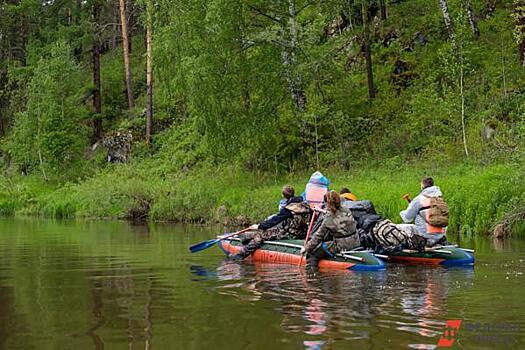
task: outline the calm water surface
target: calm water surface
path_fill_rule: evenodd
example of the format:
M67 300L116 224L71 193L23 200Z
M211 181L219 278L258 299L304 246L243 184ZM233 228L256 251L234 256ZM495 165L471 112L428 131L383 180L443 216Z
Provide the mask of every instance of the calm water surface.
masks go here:
M462 321L453 349L525 349L525 242L517 239L497 244L487 239L460 239L463 246L476 249L477 262L474 268L440 268L394 265L382 273L326 272L313 279L294 266L286 266L228 262L217 247L192 255L187 251L190 244L214 237L221 229L161 225L135 226L120 222L61 222L30 219L1 219L0 224L0 349L258 349L434 349L443 333L446 320L457 319Z

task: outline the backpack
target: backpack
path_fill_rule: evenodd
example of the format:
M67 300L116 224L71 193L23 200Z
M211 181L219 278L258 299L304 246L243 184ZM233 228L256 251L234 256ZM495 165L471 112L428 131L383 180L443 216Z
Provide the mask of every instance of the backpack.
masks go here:
M420 208L420 210L429 209L428 215L428 219L422 215L422 218L430 225L436 227L447 227L449 222L449 209L447 204L442 197L430 197L424 196L429 199L429 206Z
M390 247L395 246L408 246L414 233L403 229L399 226L392 223L389 219L385 219L376 223L372 229L372 237L375 242L376 246Z
M362 200L360 201L346 201L341 204L342 206L347 207L351 211L354 218L357 221L362 217L368 214L376 214L376 212L374 206L372 202L368 200Z
M301 202L294 202L286 205L285 208L291 211L294 215L301 214L308 214L312 211L311 210L307 203Z

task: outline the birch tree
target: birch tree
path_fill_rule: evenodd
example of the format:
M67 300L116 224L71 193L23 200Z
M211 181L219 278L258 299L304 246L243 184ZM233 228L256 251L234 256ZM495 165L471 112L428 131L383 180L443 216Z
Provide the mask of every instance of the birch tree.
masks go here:
M447 29L448 35L450 39L455 53L457 54L457 48L456 37L454 28L450 14L447 2L446 0L439 0L441 9L446 27Z
M306 107L306 96L302 86L302 78L300 73L297 73L298 60L297 56L298 46L298 37L296 5L295 0L288 0L288 13L289 17L288 24L288 28L281 28L283 42L281 56L283 65L285 72L289 90L293 101L299 111L304 111ZM288 40L286 40L285 30L288 30Z
M513 7L513 17L515 21L514 36L516 40L518 47L521 66L525 65L525 0L514 0Z
M126 12L126 0L119 0L120 8L120 16L122 37L123 55L125 71L125 76L126 86L128 105L128 109L132 109L134 105L134 101L132 87L132 74L130 65L129 50L129 44L127 23Z
M146 142L150 144L152 132L153 118L153 78L152 67L153 63L152 52L152 33L153 27L152 10L153 12L152 0L145 0L146 10L146 59L147 63L146 72L146 87L147 91L146 102Z
M466 0L465 6L466 5L467 16L471 30L475 37L479 37L480 33L475 19L471 4L471 0Z

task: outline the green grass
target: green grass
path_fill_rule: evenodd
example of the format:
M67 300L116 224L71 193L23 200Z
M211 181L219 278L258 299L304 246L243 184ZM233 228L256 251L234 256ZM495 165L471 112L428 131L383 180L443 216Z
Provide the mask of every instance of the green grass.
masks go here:
M134 164L109 167L95 176L77 184L68 183L62 186L46 183L36 177L2 178L0 182L3 191L0 197L0 215L27 214L58 218L72 218L77 217L122 219L129 218L137 212L146 211L150 220L207 223L216 222L257 221L276 211L282 184L292 184L299 194L303 190L309 175L307 173L276 177L266 173L258 174L224 166L212 169L202 169L183 174L165 174L150 162L146 164ZM450 230L472 234L486 234L498 220L524 202L525 190L520 181L522 168L513 164L484 166L479 164L442 166L428 165L406 165L394 160L379 167L355 167L352 171L329 170L323 171L332 181L332 188L338 190L343 186L349 187L359 198L372 200L380 214L399 222L399 212L407 205L400 197L407 192L414 196L418 193L420 177L431 174L442 189L450 208ZM142 203L149 203L145 210Z

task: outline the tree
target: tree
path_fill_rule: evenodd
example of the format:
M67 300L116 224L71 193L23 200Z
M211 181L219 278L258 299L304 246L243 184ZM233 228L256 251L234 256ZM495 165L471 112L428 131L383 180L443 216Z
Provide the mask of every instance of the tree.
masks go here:
M385 0L379 0L380 12L381 20L383 20L383 21L387 19L387 12Z
M367 76L368 92L369 100L375 99L375 89L373 75L373 68L371 52L370 41L369 19L368 21L369 14L368 10L369 6L368 0L362 0L362 10L363 32L363 51L365 56Z
M446 0L439 0L441 9L449 37L451 41L454 51L457 55L457 48L456 37L454 28L451 17L449 12L448 5Z
M153 78L152 67L153 63L152 52L152 39L153 21L152 14L153 10L151 0L145 0L146 10L146 58L147 62L146 75L146 86L147 90L146 103L146 142L150 144L152 132L153 118Z
M520 61L522 65L525 65L525 0L514 0L513 16L515 21L514 35L516 39L518 46Z
M6 148L19 168L26 172L33 170L40 169L44 178L48 179L48 174L65 175L69 172L74 171L72 165L81 159L87 139L85 129L82 122L86 119L87 111L80 102L83 82L80 73L80 67L76 64L71 56L71 48L63 42L52 44L48 51L50 53L34 64L34 72L29 84L27 99L26 110L16 115L12 131Z
M298 33L296 13L296 5L295 0L288 0L288 13L289 17L288 24L289 25L288 30L281 28L282 46L282 53L281 51L282 62L285 72L290 92L295 105L299 111L305 111L306 105L306 96L302 86L302 75L296 72L298 63ZM288 37L287 39L286 31L288 31Z
M100 3L96 0L95 0L92 6L92 14L95 30L93 35L92 54L93 78L93 104L95 116L93 122L93 132L92 141L95 142L101 139L102 135L102 125L101 112L102 114L100 83L100 40L96 28L100 15Z
M466 0L466 4L467 16L469 23L472 32L476 38L479 37L480 33L475 19L474 16L471 4L471 0Z
M130 65L129 48L128 30L127 26L126 5L126 0L119 0L120 8L120 13L121 29L122 37L123 55L125 71L125 76L126 86L128 105L128 109L131 110L134 106L134 100L132 86L132 74Z

